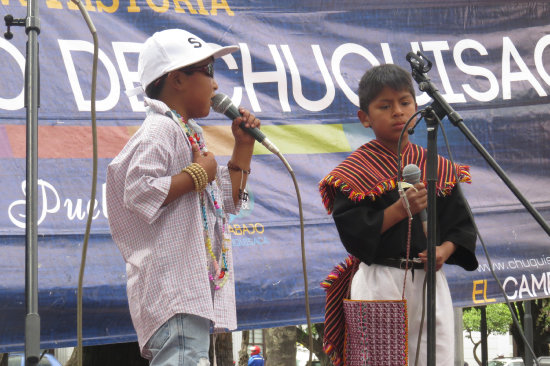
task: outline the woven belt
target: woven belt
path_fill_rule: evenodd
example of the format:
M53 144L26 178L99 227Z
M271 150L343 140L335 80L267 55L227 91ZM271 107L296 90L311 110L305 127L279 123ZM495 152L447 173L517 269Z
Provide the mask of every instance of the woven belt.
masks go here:
M417 258L408 260L403 258L384 258L382 259L377 259L373 262L376 264L390 267L402 269L406 269L407 263L408 261L408 269L424 269L424 263Z

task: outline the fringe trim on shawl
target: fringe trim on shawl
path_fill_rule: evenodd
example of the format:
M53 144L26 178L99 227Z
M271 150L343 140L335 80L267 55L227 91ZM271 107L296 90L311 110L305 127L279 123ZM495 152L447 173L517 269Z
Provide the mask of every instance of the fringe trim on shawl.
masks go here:
M355 202L359 202L367 197L374 201L379 196L396 188L397 186L396 179L390 179L386 181L378 183L373 189L367 192L359 192L355 191L343 180L333 176L334 175L327 175L319 184L321 197L328 214L332 214L332 207L331 202L333 195L328 194L330 189L338 189L347 196L347 198ZM455 178L451 181L446 181L443 186L437 188L436 194L439 196L445 196L449 195L456 184ZM469 167L461 165L460 164L458 173L459 179L461 183L471 183L471 176L469 171Z

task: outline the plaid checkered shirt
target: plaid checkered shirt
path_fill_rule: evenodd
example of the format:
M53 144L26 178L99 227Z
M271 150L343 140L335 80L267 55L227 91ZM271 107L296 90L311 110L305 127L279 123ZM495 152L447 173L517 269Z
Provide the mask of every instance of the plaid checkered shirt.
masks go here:
M164 114L170 110L163 102L145 98L148 107L146 119L116 158L109 164L107 173L106 196L109 221L112 236L126 262L127 282L127 292L130 312L142 352L148 340L161 325L177 313L189 313L212 320L216 329L236 329L236 318L233 261L230 249L226 255L230 278L220 290L212 291L208 275L208 262L210 258L205 247L204 230L199 194L194 191L183 195L166 206L162 206L170 188L171 177L192 163L192 149L184 131L178 123ZM223 203L225 215L237 213L239 207L235 207L232 196L231 183L227 166L218 166L217 176L221 186L213 182L215 195L218 201ZM216 219L214 205L211 196L205 193L209 233L215 254L219 254L223 239L221 221Z

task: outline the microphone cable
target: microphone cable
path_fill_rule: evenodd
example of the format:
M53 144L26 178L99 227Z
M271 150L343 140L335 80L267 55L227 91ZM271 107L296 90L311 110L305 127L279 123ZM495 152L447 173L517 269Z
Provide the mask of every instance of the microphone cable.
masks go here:
M310 309L308 284L307 267L306 260L304 226L303 211L300 193L296 177L292 168L283 155L277 150L274 154L279 157L287 169L293 181L295 187L299 210L300 226L300 237L301 253L302 267L304 282L306 319L308 328L309 359L307 366L312 365L313 341Z
M88 26L93 38L94 47L92 72L91 93L91 118L93 146L92 173L92 185L88 216L86 226L86 230L82 247L81 262L78 280L77 299L77 365L82 366L83 362L83 348L82 346L83 340L82 329L83 331L82 320L83 314L82 307L83 281L86 262L86 257L91 225L93 216L93 212L95 208L95 202L97 183L97 162L98 158L96 118L96 90L97 76L98 54L98 39L96 29L86 9L80 0L70 0L78 7Z

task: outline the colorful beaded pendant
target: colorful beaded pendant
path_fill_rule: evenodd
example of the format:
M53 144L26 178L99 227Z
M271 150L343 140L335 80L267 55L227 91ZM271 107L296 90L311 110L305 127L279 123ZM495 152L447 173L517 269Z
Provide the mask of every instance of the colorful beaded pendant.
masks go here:
M209 183L205 191L199 192L201 211L203 222L203 228L205 245L207 253L210 258L208 273L210 281L212 282L215 290L221 289L227 282L229 278L229 267L227 261L227 256L230 249L225 245L231 241L230 236L226 227L226 220L223 208L218 202L215 195L215 188L213 183ZM209 235L208 231L209 227L208 222L208 218L206 210L206 193L211 197L215 210L215 214L216 220L221 220L222 234L222 243L221 252L217 260L212 247L212 240ZM196 143L202 153L207 151L204 141L201 137L201 131L197 131L175 111L172 112L178 117L179 123L191 144ZM221 186L216 179L215 184L219 187Z

